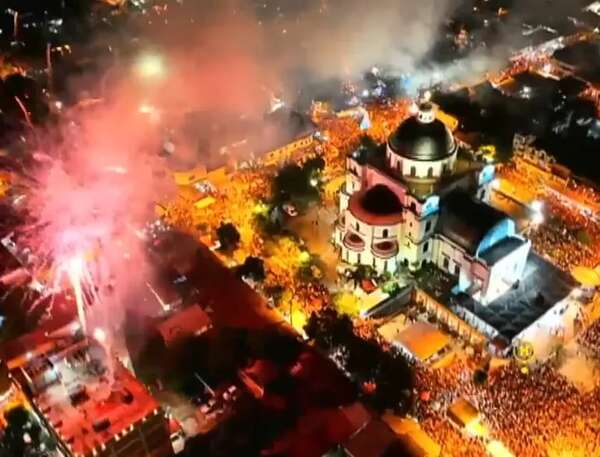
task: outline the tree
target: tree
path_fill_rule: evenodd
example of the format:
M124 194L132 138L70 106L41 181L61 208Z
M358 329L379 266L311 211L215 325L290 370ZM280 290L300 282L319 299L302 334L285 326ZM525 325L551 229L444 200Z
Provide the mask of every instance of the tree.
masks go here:
M39 447L41 435L41 428L33 419L30 412L21 405L12 409L5 415L7 423L2 440L0 448L0 456L23 457L28 454L28 451ZM26 433L31 439L30 443L26 443L24 439Z
M216 233L220 243L222 251L231 251L235 250L238 246L241 239L240 234L236 227L231 223L223 223L217 228Z
M257 257L250 256L245 259L243 264L238 268L237 272L239 276L248 278L259 282L264 280L266 276L263 260Z
M325 160L320 156L316 156L309 159L304 163L302 167L304 171L310 174L319 173L324 169L325 165Z
M310 338L314 339L318 346L326 350L330 350L337 346L346 344L353 334L353 326L350 318L344 315L340 316L334 309L327 308L320 313L312 313L304 329L306 333Z
M327 308L319 314L313 313L310 317L305 327L305 331L309 337L313 339L317 346L331 354L336 353L348 354L342 363L356 383L373 382L376 386L374 391L363 399L379 412L390 408L397 412L404 412L409 410L413 383L412 370L406 358L396 351L384 351L376 341L361 338L354 333L351 319L347 316L338 314L334 309Z
M322 159L317 158L309 160L303 167L296 164L287 165L280 169L273 182L273 192L276 204L282 204L292 202L297 206L301 208L319 199L319 189L311 184L311 180L320 169Z

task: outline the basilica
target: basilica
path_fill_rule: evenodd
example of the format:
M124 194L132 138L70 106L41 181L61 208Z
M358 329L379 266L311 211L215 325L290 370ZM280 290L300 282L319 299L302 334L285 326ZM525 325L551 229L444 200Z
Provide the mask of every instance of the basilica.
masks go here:
M369 265L379 273L395 273L400 267L416 272L426 264L431 264L456 278L455 292L467 294L481 303L489 303L513 287L523 275L532 243L517 233L515 222L506 214L488 204L495 175L494 166L476 158L454 138L451 132L436 114L436 107L430 102L421 102L414 114L403 122L389 138L385 145L377 148L362 146L348 156L346 164L346 179L339 196L339 214L334 233L334 240L343 262L352 265Z

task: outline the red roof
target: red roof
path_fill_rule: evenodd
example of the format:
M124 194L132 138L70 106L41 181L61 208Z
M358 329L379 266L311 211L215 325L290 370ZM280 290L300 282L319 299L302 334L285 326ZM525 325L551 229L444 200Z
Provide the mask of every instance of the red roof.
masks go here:
M365 200L370 189L367 189L362 191L356 192L349 199L348 209L355 218L369 225L378 226L387 226L396 225L402 222L403 216L401 208L396 208L391 206L384 211L375 211L375 209L370 207ZM385 193L393 194L393 192L382 185L374 187L385 188ZM399 201L397 204L400 205Z
M167 346L175 344L183 339L191 337L204 332L211 326L211 320L207 313L198 305L193 305L177 312L158 325L158 330Z

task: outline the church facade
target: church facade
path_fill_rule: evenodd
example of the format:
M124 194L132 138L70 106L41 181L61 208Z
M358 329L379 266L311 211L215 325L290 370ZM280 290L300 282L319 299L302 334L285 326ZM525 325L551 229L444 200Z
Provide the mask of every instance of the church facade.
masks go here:
M403 122L389 138L385 146L370 148L362 146L349 156L346 163L346 179L339 196L339 214L334 233L334 239L343 262L352 265L369 265L379 273L393 273L402 267L416 272L427 262L457 278L456 291L467 293L482 303L494 300L513 286L523 274L530 249L530 242L517 233L514 221L508 215L488 205L495 173L494 166L476 159L462 149L444 123L437 118L434 104L422 103L415 114Z

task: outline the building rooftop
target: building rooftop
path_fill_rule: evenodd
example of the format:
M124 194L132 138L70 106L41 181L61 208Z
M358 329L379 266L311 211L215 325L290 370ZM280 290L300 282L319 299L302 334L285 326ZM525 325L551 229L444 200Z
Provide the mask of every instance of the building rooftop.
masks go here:
M476 200L465 192L458 191L447 194L440 206L441 210L438 222L438 232L464 249L468 254L475 255L482 240L498 223L508 218L506 214L481 201Z
M414 116L404 121L390 137L389 142L390 148L396 153L409 159L420 161L432 161L441 160L451 155L455 150L455 145L451 133L443 122L437 119L430 122L423 122Z
M377 420L372 420L352 436L344 446L346 453L351 457L375 457L390 456L397 455L389 451L398 440L396 434L383 421Z
M582 79L596 84L600 82L600 42L596 41L582 41L570 46L556 51L553 56L557 60L575 68L574 74Z
M353 216L362 221L371 225L392 225L402 221L402 206L397 196L386 185L376 185L371 188L354 193L350 198L349 203L349 209Z
M200 334L206 331L211 325L211 320L207 313L198 305L193 305L176 312L158 325L158 331L167 347L174 345L183 340Z
M459 398L448 408L447 413L451 420L462 427L467 426L471 423L479 418L479 413L477 409L469 402L463 398Z
M425 361L432 357L447 346L451 340L449 336L429 323L418 321L405 327L396 333L391 335L386 335L390 342L398 344L402 346L412 354L416 358L421 361ZM383 335L383 327L379 330ZM386 326L390 325L389 322Z
M508 237L493 245L478 256L485 261L489 265L493 265L500 260L512 252L519 247L526 243L527 241L521 238L517 237Z
M540 96L550 97L559 90L559 82L556 80L542 76L536 73L526 71L516 75L510 80L501 86L500 87L501 91L507 95L528 98L531 96L542 97Z
M500 297L487 305L483 305L463 294L456 298L455 304L467 310L492 327L504 338L510 341L516 336L536 321L557 303L566 298L576 285L576 283L569 274L562 271L535 253L530 253L523 276L517 288L511 289Z
M50 356L33 359L31 363L23 369L25 378L29 380L30 387L33 393L33 402L47 421L75 455L90 455L106 446L109 441L118 439L133 429L134 425L150 416L159 413L159 405L142 384L126 369L118 362L108 358L105 349L94 341L82 340L75 344Z
M386 162L386 151L385 144L375 147L369 147L361 146L351 154L352 158L362 165L367 165L384 173L405 186L413 196L423 201L429 196L434 193L444 194L455 188L475 188L477 184L476 179L476 172L480 171L484 165L483 163L475 160L466 152L459 148L455 165L454 172L434 181L430 180L416 179L410 179L401 175L397 170L390 169Z

